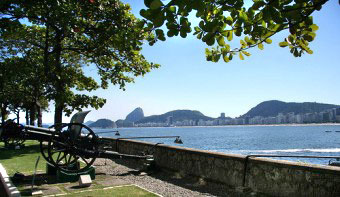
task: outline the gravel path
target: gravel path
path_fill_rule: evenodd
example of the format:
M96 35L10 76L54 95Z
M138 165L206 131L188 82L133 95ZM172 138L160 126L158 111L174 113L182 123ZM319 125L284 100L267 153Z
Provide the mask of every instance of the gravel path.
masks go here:
M211 184L207 185L204 181L191 178L181 178L180 176L173 173L165 172L154 172L150 174L141 174L137 171L127 167L123 165L118 164L108 159L97 159L95 163L97 173L104 173L108 175L112 176L112 179L122 183L131 184L135 184L157 194L164 196L174 196L178 197L182 196L236 196L232 194L230 195L230 190L229 190L221 185L216 184L212 185Z

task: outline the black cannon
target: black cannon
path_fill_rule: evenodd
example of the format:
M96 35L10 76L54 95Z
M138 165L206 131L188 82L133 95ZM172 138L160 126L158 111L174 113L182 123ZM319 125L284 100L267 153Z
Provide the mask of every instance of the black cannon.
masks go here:
M83 124L85 117L90 111L85 112L78 112L72 117L70 123L65 123L54 125L48 128L46 128L17 124L12 121L8 121L4 124L0 126L0 139L7 145L15 146L21 144L26 140L35 140L40 141L40 147L41 153L47 162L64 172L78 172L87 170L94 162L96 158L119 159L141 159L147 161L152 161L154 156L145 154L139 155L133 155L123 154L110 150L106 143L108 138L102 138L98 136L87 126ZM74 167L80 160L82 164L75 168ZM168 137L176 137L178 140L178 136L165 136Z

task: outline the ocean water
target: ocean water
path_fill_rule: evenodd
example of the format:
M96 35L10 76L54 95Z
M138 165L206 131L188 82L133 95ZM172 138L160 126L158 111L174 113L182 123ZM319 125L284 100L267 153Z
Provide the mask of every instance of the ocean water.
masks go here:
M98 134L104 136L116 138L149 136L180 136L184 144L174 144L174 139L137 139L139 140L191 148L226 153L230 153L246 155L253 154L292 155L336 156L340 156L340 125L310 125L306 126L236 126L214 127L179 127L157 128L129 128L107 129L94 129L95 132L100 132L114 130L119 130L121 136L115 136L114 133ZM287 160L327 165L330 159L290 158L291 157L277 158L272 159Z

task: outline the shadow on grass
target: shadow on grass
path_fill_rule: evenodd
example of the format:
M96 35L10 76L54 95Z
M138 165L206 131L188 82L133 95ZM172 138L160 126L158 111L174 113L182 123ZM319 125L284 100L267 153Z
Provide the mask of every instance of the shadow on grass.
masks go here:
M0 146L0 161L3 160L10 159L14 157L21 157L29 154L36 153L40 153L40 145L38 144L29 144L27 145L26 145L20 149L17 150L13 149L8 149L3 147L5 146Z
M32 190L31 190L33 175L29 175L27 176L22 177L19 179L14 179L14 177L11 178L12 181L19 190L21 194L21 196L31 196L31 194ZM48 187L40 187L43 185L55 184L58 183L55 176L51 176L44 174L37 174L35 178L34 184L34 188L39 188L39 190L46 191L44 190L49 190Z

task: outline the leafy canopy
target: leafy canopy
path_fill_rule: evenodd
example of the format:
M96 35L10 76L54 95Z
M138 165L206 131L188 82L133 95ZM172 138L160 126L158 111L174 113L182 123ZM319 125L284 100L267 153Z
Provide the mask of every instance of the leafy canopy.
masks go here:
M0 5L0 51L3 57L10 58L17 56L26 56L28 51L36 51L29 56L36 56L43 68L46 78L44 82L45 88L49 90L48 98L54 100L59 113L61 108L69 114L74 110L89 106L96 108L104 106L105 100L98 97L80 93L84 91L91 91L101 88L107 88L109 83L116 85L124 89L126 83L134 82L134 77L141 76L160 65L148 62L141 53L142 46L145 39L151 41L155 38L145 27L144 21L136 18L130 12L130 7L117 0L57 0L53 1L47 0L1 0ZM91 66L101 79L97 81L92 77L84 74L84 66Z
M208 61L217 62L222 58L225 62L229 62L237 54L242 61L245 56L252 55L246 50L257 46L260 50L264 50L264 45L272 43L271 37L284 30L289 30L289 35L286 39L279 43L279 47L288 47L290 51L295 57L299 57L304 53L312 54L313 53L308 44L314 40L318 26L313 23L313 18L311 15L314 11L319 10L328 0L257 0L250 1L236 0L171 0L166 2L159 0L143 0L147 9L143 9L139 12L148 22L149 29L155 31L156 35L155 41L150 43L151 45L158 40L166 40L165 33L161 27L165 24L167 30L166 35L171 37L180 35L184 39L188 33L192 32L192 25L188 18L189 14L193 13L200 21L198 26L193 27L194 33L198 39L203 41L209 46L214 46L210 49L206 49L206 57ZM240 45L235 48L230 46L228 42L232 41L236 37L240 37ZM250 5L246 7L245 3L250 3Z

